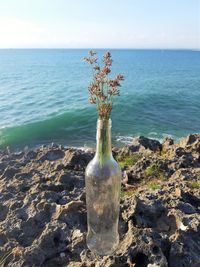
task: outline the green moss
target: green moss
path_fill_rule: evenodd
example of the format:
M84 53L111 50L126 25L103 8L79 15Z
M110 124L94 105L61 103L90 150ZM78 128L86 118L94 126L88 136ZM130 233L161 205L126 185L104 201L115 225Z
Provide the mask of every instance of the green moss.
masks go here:
M154 164L156 163L152 164L146 168L145 172L146 176L154 176L160 180L164 181L168 179L167 178L164 172L161 170L160 169L158 165L159 164Z
M158 175L157 176L158 179L162 181L166 181L167 179L167 177L163 171L159 171Z
M200 189L200 178L199 176L197 180L188 182L188 186L193 189Z
M161 187L162 186L158 183L156 182L152 182L148 184L149 188L153 190L160 189Z
M156 165L158 164L152 164L146 168L145 173L147 176L151 176L156 174L159 170L158 166Z
M162 150L158 156L159 158L164 160L168 159L168 153L167 153L163 151Z
M135 189L126 190L125 191L122 187L120 197L123 198L129 197L133 195L134 195L135 191Z
M116 159L118 162L121 168L124 168L126 166L131 166L135 164L139 159L141 159L142 156L140 154L136 153L130 156L126 156L122 157L121 156L117 156Z

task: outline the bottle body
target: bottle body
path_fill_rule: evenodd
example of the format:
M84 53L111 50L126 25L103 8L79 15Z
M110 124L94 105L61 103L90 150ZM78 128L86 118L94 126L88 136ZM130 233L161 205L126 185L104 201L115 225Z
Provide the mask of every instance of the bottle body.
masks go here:
M109 126L109 122L105 122L105 126L107 130L97 134L97 148L95 156L90 162L87 167L85 176L86 188L87 219L88 228L87 239L87 244L90 250L99 255L111 255L117 247L119 242L118 226L119 216L120 199L121 179L121 170L118 164L114 159L112 155L111 146L110 133L106 136L104 136L106 131L110 132ZM97 127L97 132L102 130Z

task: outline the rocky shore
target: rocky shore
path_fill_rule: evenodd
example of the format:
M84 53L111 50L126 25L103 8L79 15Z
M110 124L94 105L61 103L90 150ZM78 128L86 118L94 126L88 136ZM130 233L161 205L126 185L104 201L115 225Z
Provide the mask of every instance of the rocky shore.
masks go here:
M162 143L141 136L133 139L132 144L119 149L114 148L113 153L121 165L123 174L121 198L121 205L119 229L120 235L120 244L115 254L111 256L97 257L88 250L85 242L87 226L85 199L84 174L85 167L94 155L94 151L85 151L77 149L65 148L59 145L43 146L33 150L27 150L16 154L9 151L0 151L0 266L17 267L66 267L106 267L110 266L123 267L129 266L140 267L163 267L167 266L174 267L200 267L200 134L192 134L180 140L179 144L174 144L173 140L168 138Z

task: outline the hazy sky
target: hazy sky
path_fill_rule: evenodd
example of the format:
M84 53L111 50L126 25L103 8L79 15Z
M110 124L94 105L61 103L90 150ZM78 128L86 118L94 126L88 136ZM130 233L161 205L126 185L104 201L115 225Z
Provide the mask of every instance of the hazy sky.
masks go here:
M200 0L0 0L0 48L31 47L36 48L40 47L55 48L59 47L68 48L152 48L185 48L200 49Z

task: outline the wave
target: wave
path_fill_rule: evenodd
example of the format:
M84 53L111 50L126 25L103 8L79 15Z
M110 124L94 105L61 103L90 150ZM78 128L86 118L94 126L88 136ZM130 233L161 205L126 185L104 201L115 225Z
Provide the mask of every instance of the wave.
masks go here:
M145 137L159 141L162 144L166 137L171 138L176 142L178 142L180 138L178 136L166 133L161 133L160 135L156 132L149 132L149 133L145 135ZM129 145L133 143L133 138L134 138L141 135L142 134L137 134L135 135L126 135L128 136L118 135L116 137L116 142L125 145Z
M5 148L6 146L17 147L21 147L28 144L32 146L54 142L59 142L68 145L75 144L73 145L84 146L83 140L89 141L88 140L92 132L90 127L95 124L95 119L94 112L89 112L91 111L86 109L82 109L74 112L67 112L63 114L40 121L30 123L22 125L11 127L5 127L0 129L0 147ZM93 134L96 129L93 126L94 129Z

